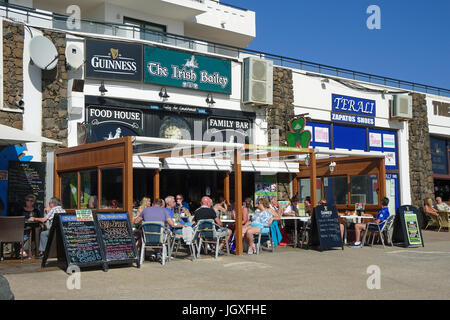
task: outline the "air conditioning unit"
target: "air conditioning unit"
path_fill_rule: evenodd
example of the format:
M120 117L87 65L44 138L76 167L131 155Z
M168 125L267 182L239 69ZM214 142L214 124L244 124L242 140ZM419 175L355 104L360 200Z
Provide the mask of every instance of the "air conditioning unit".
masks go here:
M400 120L407 119L412 119L412 96L408 95L394 95L391 107L391 118L394 119Z
M268 60L253 57L244 58L243 83L242 101L244 104L265 105L271 105L273 102L273 62Z

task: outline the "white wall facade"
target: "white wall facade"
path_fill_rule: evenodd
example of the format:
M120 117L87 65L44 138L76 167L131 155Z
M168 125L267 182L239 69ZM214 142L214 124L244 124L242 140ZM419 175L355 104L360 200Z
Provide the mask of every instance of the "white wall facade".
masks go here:
M441 136L446 137L450 137L450 98L440 96L432 95L427 95L426 99L429 130L430 135ZM436 112L434 103L432 102L437 102L443 104L447 104L447 109L448 111L447 116L441 115Z

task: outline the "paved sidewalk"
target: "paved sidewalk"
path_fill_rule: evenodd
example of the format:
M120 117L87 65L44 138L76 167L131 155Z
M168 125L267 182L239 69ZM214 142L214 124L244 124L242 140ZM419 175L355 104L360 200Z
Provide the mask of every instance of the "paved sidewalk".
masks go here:
M320 251L288 248L277 248L275 253L264 251L260 255L222 256L216 260L211 256L203 256L198 260L193 262L188 259L177 258L164 266L155 262L146 261L140 269L133 267L116 267L106 272L99 269L81 272L81 290L68 290L66 286L68 275L60 269L50 268L41 270L38 265L26 264L12 268L1 266L0 270L8 280L16 299L157 299L187 299L191 300L216 299L271 299L417 299L450 299L450 232L422 231L426 247L412 248L388 247L384 249L379 245L357 249L347 247L343 250ZM367 273L367 268L372 265L379 266L381 274L381 289L367 289L367 280L372 275ZM28 268L29 272L19 271Z

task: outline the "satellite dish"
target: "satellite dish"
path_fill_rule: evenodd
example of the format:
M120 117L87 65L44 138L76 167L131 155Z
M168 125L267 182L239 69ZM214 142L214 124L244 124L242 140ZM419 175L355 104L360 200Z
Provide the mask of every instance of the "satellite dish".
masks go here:
M46 70L51 70L55 68L57 64L58 60L58 54L56 48L52 42L47 38L43 36L35 36L31 41L29 46L30 56L33 63L41 69Z
M65 52L66 56L67 64L72 68L76 70L77 69L83 65L84 61L84 56L81 48L78 46L74 44L69 44L71 45L68 45Z

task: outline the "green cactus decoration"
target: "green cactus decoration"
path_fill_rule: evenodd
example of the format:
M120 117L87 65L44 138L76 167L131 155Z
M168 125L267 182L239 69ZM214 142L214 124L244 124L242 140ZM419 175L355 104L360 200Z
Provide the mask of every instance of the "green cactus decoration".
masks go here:
M304 117L296 117L291 119L289 124L290 130L286 135L286 139L289 147L308 148L311 140L311 131L305 131L304 128L306 124L306 121Z

